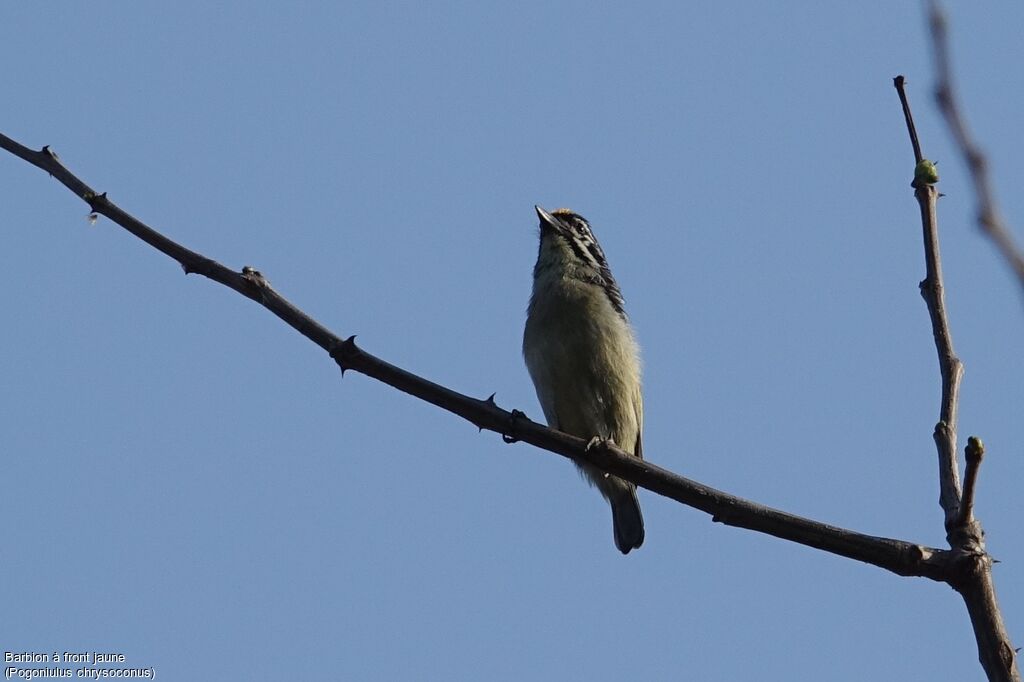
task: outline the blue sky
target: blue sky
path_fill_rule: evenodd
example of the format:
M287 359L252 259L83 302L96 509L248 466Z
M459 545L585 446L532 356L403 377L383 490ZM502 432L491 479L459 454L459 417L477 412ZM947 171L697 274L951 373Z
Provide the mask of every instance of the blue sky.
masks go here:
M519 350L537 238L533 205L572 207L590 219L621 285L645 355L646 455L675 472L760 502L859 531L944 546L932 429L938 414L938 372L927 312L916 288L924 272L917 208L909 186L914 163L891 77L906 74L926 156L939 161L943 252L954 341L965 364L960 433L981 435L989 449L978 492L1001 601L1016 646L1023 644L1024 308L1007 269L975 229L968 181L932 104L929 49L918 3L330 3L4 3L1 131L34 149L48 143L83 180L172 238L233 268L257 266L287 298L342 336L356 334L367 351L455 389L542 417ZM642 549L623 558L613 547L608 507L564 459L491 434L357 374L341 376L328 356L261 308L171 262L104 219L90 227L86 206L40 171L4 153L0 165L7 230L0 260L7 323L0 339L0 447L5 467L2 647L7 651L114 651L168 679L831 679L982 679L965 607L952 590L712 522L707 516L641 490L648 537ZM1012 173L1024 150L1018 124L1024 100L1019 4L952 7L954 55L970 122L990 155L1004 214L1022 236L1024 204Z

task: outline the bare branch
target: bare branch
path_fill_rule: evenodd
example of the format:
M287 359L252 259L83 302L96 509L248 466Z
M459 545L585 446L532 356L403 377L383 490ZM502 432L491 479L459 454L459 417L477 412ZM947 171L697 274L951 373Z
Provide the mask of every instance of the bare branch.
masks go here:
M978 646L979 658L989 680L993 682L1021 682L1021 675L1017 664L1018 652L1013 646L1006 630L996 598L991 569L992 559L983 552L973 556L974 570L967 574L970 577L954 587L961 595L966 605ZM973 563L965 561L964 567Z
M905 91L905 79L903 75L899 75L894 78L894 84L897 90L901 103L915 158L915 164L919 163L923 160L923 156L920 145L919 140L907 97Z
M920 283L920 291L926 303L930 315L934 340L939 360L942 388L939 420L935 427L934 434L939 460L940 505L943 510L947 529L951 526L957 515L961 497L956 445L956 435L959 388L963 374L963 365L955 354L945 306L941 258L939 246L936 205L938 190L921 175L923 164L929 163L922 155L905 90L905 79L898 75L894 81L903 109L908 130L914 145L915 159L915 177L912 183L921 213L927 277Z
M1021 681L1014 652L997 603L991 573L992 561L984 547L984 533L980 524L973 516L974 490L983 450L979 439L971 437L967 450L969 464L967 489L961 499L958 463L956 453L956 437L959 390L964 368L955 354L945 304L936 207L939 194L933 183L938 180L933 164L922 156L905 90L905 78L899 76L894 79L915 151L915 172L912 184L921 212L927 276L919 285L929 311L934 339L939 361L942 389L939 420L933 432L939 458L940 504L944 512L947 535L956 568L950 584L962 595L973 626L981 663L989 680Z
M960 150L971 176L977 201L977 219L979 227L997 247L1003 258L1015 273L1020 285L1024 289L1024 253L1019 249L999 212L989 171L987 158L971 136L957 100L952 74L947 25L945 14L938 1L932 0L929 6L929 20L937 78L935 97L949 129Z
M862 534L782 512L726 493L685 478L630 455L607 443L588 448L588 442L529 420L518 411L509 412L498 407L492 397L482 400L460 394L388 363L356 347L353 336L342 340L283 298L259 271L247 266L239 274L168 239L117 207L103 194L98 194L64 167L48 148L35 152L0 134L0 146L52 175L88 203L92 211L105 216L180 263L185 272L201 274L232 289L262 305L329 353L343 371L354 370L451 412L482 428L502 434L508 441L521 440L576 461L590 464L649 490L712 515L714 521L767 534L884 568L902 576L920 576L947 583L956 572L951 552L909 542Z

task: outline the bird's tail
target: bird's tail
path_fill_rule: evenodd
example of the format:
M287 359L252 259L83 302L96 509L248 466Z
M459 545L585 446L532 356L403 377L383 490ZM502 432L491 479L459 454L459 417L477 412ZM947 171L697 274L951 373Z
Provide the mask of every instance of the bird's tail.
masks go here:
M628 554L632 549L639 548L644 540L644 528L641 510L637 499L635 485L621 481L624 485L618 487L614 494L609 496L613 519L615 545L624 554Z

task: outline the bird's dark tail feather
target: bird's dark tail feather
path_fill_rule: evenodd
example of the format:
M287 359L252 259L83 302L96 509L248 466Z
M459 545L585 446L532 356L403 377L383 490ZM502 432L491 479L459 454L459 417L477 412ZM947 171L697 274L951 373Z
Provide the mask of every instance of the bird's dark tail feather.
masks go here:
M630 485L625 489L621 490L610 501L612 511L615 542L618 549L624 554L628 554L632 549L639 548L644 540L644 529L643 520L634 485Z

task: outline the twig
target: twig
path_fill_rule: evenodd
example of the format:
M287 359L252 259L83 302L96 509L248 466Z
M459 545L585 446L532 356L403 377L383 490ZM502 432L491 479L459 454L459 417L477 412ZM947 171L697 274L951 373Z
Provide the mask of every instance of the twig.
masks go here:
M593 466L630 481L649 490L712 515L714 521L767 534L884 568L902 576L920 576L948 583L957 568L950 563L953 553L905 541L866 535L778 511L689 480L607 444L588 448L588 441L565 434L498 407L492 397L482 400L463 395L392 365L358 348L353 337L342 340L283 298L271 286L263 275L247 265L240 274L168 239L117 207L103 194L98 194L64 167L47 147L37 153L0 134L0 146L47 172L86 201L94 213L100 213L180 263L186 273L197 273L231 288L262 305L330 354L342 369L357 371L465 418L481 429L487 429Z
M909 133L914 144L916 166L913 184L921 214L927 277L920 283L920 290L929 311L934 340L939 360L942 389L939 420L935 427L934 434L939 460L940 505L944 513L947 529L952 525L957 515L961 496L956 446L959 390L964 368L955 354L945 306L942 269L938 233L936 203L939 194L935 187L922 179L919 172L926 160L922 156L905 90L905 79L898 75L893 82L900 97Z
M894 84L897 90L901 103L915 158L915 164L919 163L923 160L923 156L920 145L916 129L905 91L905 79L903 75L899 75L894 78Z
M966 465L964 486L957 525L964 526L971 524L974 520L973 512L975 493L978 475L985 451L984 444L979 438L973 436L968 438L968 443L965 449L965 459Z
M932 0L929 5L929 20L937 78L935 97L949 129L959 148L970 173L977 201L977 220L980 228L996 246L1003 258L1016 275L1020 285L1024 289L1024 254L1017 246L999 212L989 171L987 158L971 136L957 100L953 82L946 17L938 2Z

